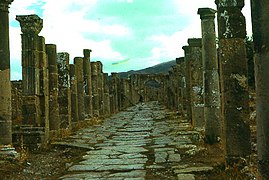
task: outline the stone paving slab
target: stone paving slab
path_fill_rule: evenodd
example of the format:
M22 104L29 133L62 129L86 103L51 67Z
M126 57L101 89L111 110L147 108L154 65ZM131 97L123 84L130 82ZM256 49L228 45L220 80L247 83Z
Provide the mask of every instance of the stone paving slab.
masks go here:
M200 136L199 132L192 130L191 125L188 121L179 119L171 119L172 115L170 112L161 107L155 102L143 103L129 108L125 111L116 114L111 117L104 120L101 125L86 128L82 130L62 143L67 143L71 146L74 144L80 144L81 147L91 147L87 153L83 156L81 161L72 163L65 175L60 179L87 179L91 180L96 179L122 179L126 180L145 179L195 179L195 173L199 172L210 171L212 167L203 166L201 167L191 167L186 161L184 166L179 164L184 164L181 153L184 151L184 155L199 152L200 150L195 143L199 140Z

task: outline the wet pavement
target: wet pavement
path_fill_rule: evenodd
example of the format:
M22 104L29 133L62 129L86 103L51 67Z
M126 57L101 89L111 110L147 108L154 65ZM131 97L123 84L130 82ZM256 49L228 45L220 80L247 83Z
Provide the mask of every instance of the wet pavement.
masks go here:
M195 174L203 172L211 171L213 167L208 167L204 165L189 164L182 161L182 155L193 155L202 150L196 145L200 138L199 132L192 130L191 126L186 120L174 117L171 112L164 109L156 102L142 103L127 109L104 120L102 124L81 130L61 143L88 149L87 153L83 156L81 161L68 164L66 174L59 179L71 180L80 179L124 179L128 180L157 179L184 179L188 180L195 179Z

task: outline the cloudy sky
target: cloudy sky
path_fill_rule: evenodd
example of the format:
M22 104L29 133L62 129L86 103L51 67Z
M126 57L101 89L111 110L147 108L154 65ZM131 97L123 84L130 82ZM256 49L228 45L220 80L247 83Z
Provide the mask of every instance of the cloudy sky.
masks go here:
M19 24L15 19L16 15L38 14L44 21L44 27L40 34L46 38L46 44L57 44L57 52L69 52L71 60L75 57L83 55L83 49L93 49L91 61L101 61L104 65L104 72L117 72L131 70L136 70L172 60L183 55L182 46L186 45L188 38L201 37L200 19L196 12L199 7L207 7L216 8L213 0L189 0L185 1L181 0L15 0L10 7L10 35L11 57L11 79L21 79L21 45L20 28ZM247 19L248 33L251 33L249 5L247 0L244 10Z

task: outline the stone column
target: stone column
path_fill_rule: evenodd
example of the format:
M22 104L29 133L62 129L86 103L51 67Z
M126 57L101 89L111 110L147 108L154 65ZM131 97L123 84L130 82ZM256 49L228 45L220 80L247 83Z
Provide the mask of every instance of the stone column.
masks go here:
M244 6L244 0L236 0L232 1L224 0L217 0L216 2L218 9L219 57L221 84L222 108L222 115L224 119L224 132L225 136L224 140L225 146L225 150L228 163L241 157L248 156L251 152L249 119L249 106L248 104L249 100L247 74L247 66L245 40L246 36L245 18L241 11Z
M58 75L57 58L57 54L56 45L52 44L47 44L46 47L46 51L48 60L49 80L49 124L50 130L59 130L60 128L59 108L58 97L59 88L58 85Z
M85 93L84 84L83 67L83 58L79 57L75 57L74 59L74 63L76 66L76 71L77 85L78 103L78 110L79 120L85 120Z
M16 18L20 23L22 34L21 33L22 41L22 71L23 105L22 109L23 113L23 124L36 125L41 126L41 101L40 97L42 93L41 90L41 85L42 79L41 81L40 73L41 69L40 68L41 64L40 60L39 51L41 44L45 41L43 37L38 36L43 27L43 20L36 15L25 15L21 16L17 16Z
M96 62L97 68L97 77L98 79L97 84L98 88L99 102L99 115L104 115L104 89L103 74L103 66L101 62L99 61Z
M222 126L221 119L220 114L221 116L220 94L218 59L217 55L216 42L215 22L214 20L216 11L212 9L208 8L200 8L197 13L200 15L202 31L202 50L204 78L204 98L205 108L204 112L205 122L205 141L210 144L218 143L222 135Z
M95 62L91 62L91 68L92 72L91 76L92 80L92 93L93 109L93 116L95 117L99 117L100 113L99 114L100 109L99 98L98 83L99 85L98 80L99 80L98 77L97 63Z
M112 78L111 82L112 80L112 91L111 93L113 98L114 106L114 110L113 108L114 113L117 113L119 110L119 101L118 92L118 88L119 78L117 73L111 73Z
M186 89L185 87L186 98L184 103L186 107L186 117L189 121L190 120L192 119L191 102L191 96L190 91L191 93L190 80L190 47L188 46L183 46L182 49L184 50L185 58L184 60L185 64L185 70L184 75L185 73L185 77Z
M8 10L9 6L13 1L14 0L0 0L0 40L1 38L0 45L0 97L1 101L0 106L0 144L5 144L3 145L11 144L12 142L12 122L11 115L12 117L11 104L11 93L10 70L10 61L9 38L9 14Z
M59 106L60 122L60 128L69 128L71 125L71 96L70 83L69 64L69 54L65 52L59 52L61 53L57 53L58 75L59 74L58 80L59 82L59 93L58 100Z
M71 64L69 65L70 69L70 81L71 97L71 112L72 122L77 122L79 120L78 109L78 102L77 85L77 79L76 74L77 74L76 70L76 66L73 64Z
M255 62L256 84L256 103L257 119L256 117L257 125L257 144L258 156L259 170L262 179L269 179L269 126L268 120L269 114L269 84L268 80L269 74L269 40L268 42L269 34L269 18L268 14L269 6L269 1L265 0L251 0L252 14L252 23L254 46L255 53L254 56Z
M93 116L92 103L92 88L91 73L90 56L91 50L89 49L84 49L83 52L84 56L83 61L83 68L84 78L85 96L85 114L87 118L89 118Z
M180 57L182 58L176 58L176 62L178 67L178 87L179 85L178 90L178 110L181 115L184 115L184 97L185 99L184 94L184 85L185 87L184 78L184 72L183 74L184 68L183 70L184 57Z
M111 114L110 107L110 99L109 88L108 73L104 73L103 75L104 89L104 115L107 116Z
M202 58L202 39L200 38L193 38L188 40L190 54L189 57L190 78L191 107L192 111L192 123L194 127L199 128L203 128L204 126L204 97L203 76L203 70L202 65L203 67Z

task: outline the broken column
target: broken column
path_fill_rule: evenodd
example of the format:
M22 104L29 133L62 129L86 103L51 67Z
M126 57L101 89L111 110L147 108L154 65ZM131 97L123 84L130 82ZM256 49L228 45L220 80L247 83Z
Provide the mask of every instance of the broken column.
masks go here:
M77 122L79 120L78 109L78 102L77 85L77 79L76 74L77 74L76 70L76 66L73 64L71 64L69 65L70 69L70 82L71 98L71 117L72 123L75 122Z
M98 80L98 75L97 62L91 62L91 68L92 72L91 76L92 80L92 93L93 109L93 116L95 117L99 117L100 114L99 113L100 108L99 99L98 82L99 78Z
M56 45L52 44L47 44L46 47L46 51L48 60L49 80L49 124L50 130L59 130L60 128L59 108L58 97L59 88L58 87L58 75L57 58L57 54Z
M249 106L248 104L249 98L248 90L247 71L246 48L245 46L246 30L245 18L241 11L244 6L244 0L236 0L232 1L224 0L217 0L216 3L218 10L219 56L221 86L222 108L222 115L224 119L224 132L225 136L224 140L227 163L231 163L241 157L248 156L251 152L249 119Z
M202 64L203 66L202 59L202 39L200 38L191 38L193 39L188 39L189 49L189 60L190 80L190 93L191 97L192 123L195 128L203 128L204 126L204 97L203 76L203 71Z
M74 63L76 67L76 71L77 85L78 103L78 110L79 120L85 120L85 93L84 84L83 67L83 58L79 57L75 57L74 59Z
M60 128L69 128L71 125L71 100L70 83L69 64L69 54L65 52L59 52L61 53L57 53L57 60L58 70L59 78L58 76L59 85L59 89L58 100L59 106L60 124Z
M9 5L14 1L12 0L0 0L0 40L1 38L0 45L0 97L1 101L0 106L0 144L5 144L3 145L11 144L12 142L12 122L11 115L12 117L11 104L11 93L10 70L10 60L9 37L9 10L8 12Z
M185 69L185 73L184 71L185 76L185 80L186 86L185 90L186 96L184 104L185 104L186 108L186 117L189 121L190 120L192 119L191 102L191 96L190 91L191 93L190 80L190 50L189 46L183 46L182 48L184 51L185 56L184 59L185 66L184 64Z
M222 126L220 114L221 114L220 95L219 79L217 50L216 47L216 41L215 22L214 20L216 11L212 9L208 8L201 8L197 11L201 18L202 34L202 56L203 60L204 82L204 103L205 107L204 111L205 125L205 141L210 144L217 143L220 139L222 135Z
M268 14L269 6L269 1L265 0L251 0L252 16L252 23L254 46L254 52L256 80L256 107L257 115L256 119L257 123L257 141L258 161L259 171L261 175L261 179L269 179L269 126L268 120L269 114L269 84L268 80L269 74L268 67L269 69L269 40L268 42L269 34L269 18Z
M83 67L84 79L85 97L85 114L87 118L88 118L92 117L93 113L92 106L92 90L91 73L90 56L91 50L89 49L84 49L83 52L84 56L83 61Z

